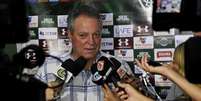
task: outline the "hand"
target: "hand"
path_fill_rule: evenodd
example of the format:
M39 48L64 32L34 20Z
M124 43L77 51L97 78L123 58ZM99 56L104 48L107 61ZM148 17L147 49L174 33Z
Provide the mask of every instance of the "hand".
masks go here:
M109 88L107 84L104 84L102 87L102 89L104 93L104 101L120 101L120 100L116 94L112 92L110 88Z
M47 88L45 92L46 96L46 101L52 101L50 100L54 99L54 90L50 88Z
M166 67L170 66L168 64L160 66L155 66L157 67L152 66L147 63L148 62L147 57L146 55L142 57L140 61L136 59L135 60L138 66L147 72L160 74L165 75L166 73L165 74L166 70L167 69L169 69Z
M122 101L153 101L153 100L143 95L135 89L129 84L123 83L119 83L118 81L118 86L124 89L124 92L120 91L117 95L119 96Z

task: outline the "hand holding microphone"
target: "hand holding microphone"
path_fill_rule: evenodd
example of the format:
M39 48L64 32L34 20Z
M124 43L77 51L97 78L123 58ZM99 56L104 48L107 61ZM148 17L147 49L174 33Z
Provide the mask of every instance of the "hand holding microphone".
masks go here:
M129 74L127 69L123 66L121 62L118 60L112 57L106 57L102 56L92 67L91 69L92 71L93 77L92 81L97 84L99 85L103 85L105 83L111 83L115 85L118 88L117 83L119 81L131 84L131 85L139 91L146 95L146 96L150 96L154 98L156 96L153 93L148 91L146 86L144 85L143 81L139 78L135 77L135 75Z
M58 96L61 91L62 88L64 83L67 83L70 82L73 79L73 77L77 76L84 68L87 61L86 61L86 59L83 58L83 57L80 57L78 59L74 61L72 59L68 59L62 63L58 68L56 68L56 70L53 70L53 72L52 73L46 74L50 76L48 78L50 78L50 80L48 80L48 87L49 87L48 91L51 91L51 88L53 90L53 93L51 93L50 95L46 95L49 96L50 98L47 98L52 100L52 99L56 99L60 96ZM54 97L54 98L51 98L51 96L50 95L52 95L52 97ZM52 94L53 94L53 95Z

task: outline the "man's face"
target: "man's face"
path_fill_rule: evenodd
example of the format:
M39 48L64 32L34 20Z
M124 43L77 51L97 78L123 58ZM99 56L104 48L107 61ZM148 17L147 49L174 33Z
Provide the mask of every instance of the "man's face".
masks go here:
M74 26L74 31L69 33L69 38L70 38L72 42L72 46L73 50L72 55L76 57L82 56L87 59L90 59L95 58L100 48L101 42L101 34L100 36L101 29L100 24L97 19L83 15L82 15L75 19Z

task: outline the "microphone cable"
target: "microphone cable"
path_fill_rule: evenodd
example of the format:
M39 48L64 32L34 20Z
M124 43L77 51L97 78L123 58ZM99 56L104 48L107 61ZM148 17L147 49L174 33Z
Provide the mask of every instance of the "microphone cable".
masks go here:
M149 89L149 93L150 92L155 95L156 95L157 99L157 101L163 101L159 95L154 88L151 83L147 80L149 76L148 75L149 73L148 72L144 72L142 76L143 81L147 89L148 91Z

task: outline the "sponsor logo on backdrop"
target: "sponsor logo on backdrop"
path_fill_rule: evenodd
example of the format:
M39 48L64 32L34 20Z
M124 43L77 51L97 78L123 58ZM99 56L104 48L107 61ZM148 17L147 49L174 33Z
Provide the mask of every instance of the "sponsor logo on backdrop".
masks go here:
M48 44L46 39L39 39L39 46L43 48L44 51L48 51Z
M101 18L102 22L103 22L103 26L113 25L113 13L102 13L100 14Z
M152 49L154 47L153 40L153 36L142 36L140 37L134 37L134 49Z
M155 61L172 61L173 60L174 48L166 48L164 49L154 49L154 55Z
M151 27L151 25L145 24L139 24L134 26L134 30L135 36L149 35L153 35L153 31Z
M151 0L138 0L138 1L143 9L149 8L153 7L152 6L153 1Z
M33 29L29 29L30 40L31 39L38 39L38 29L36 28L31 28Z
M39 20L40 24L39 22L40 25L38 26L43 27L56 27L57 26L57 22L56 17L55 15L47 15L45 16L39 16Z
M49 52L49 53L53 52L58 51L58 43L57 39L55 40L56 39L52 39L50 40L39 40L39 46L41 46L44 50Z
M115 22L115 24L119 25L123 24L123 25L127 24L131 24L132 22L131 18L132 20L132 13L126 12L121 12L123 13L118 13L114 16Z
M59 53L58 54L70 53L72 48L72 45L69 39L58 39L58 51Z
M174 35L173 33L169 33L169 31L154 31L154 36L161 36Z
M126 22L130 21L130 20L128 16L129 15L119 15L116 20L119 21Z
M58 31L57 33L57 28L39 28L39 34L38 32L39 36L38 35L39 39L57 39Z
M171 81L164 77L160 75L154 75L155 81L155 86L164 87L168 87L172 85L173 83Z
M175 35L175 47L176 47L180 44L186 41L188 38L193 37L193 35Z
M114 41L115 45L114 43L115 47L114 45L115 49L124 48L133 48L133 38L132 37L128 37L126 38L114 38Z
M133 25L115 25L114 28L114 37L133 37Z
M38 27L38 16L29 16L28 19L29 24L29 28Z
M57 20L58 24L58 27L67 27L67 21L68 15L58 15L57 18L58 22Z
M134 59L133 54L134 56L133 51L133 49L118 49L114 51L114 55L120 58L121 59L125 60L126 61L133 61Z
M101 49L104 50L113 50L114 49L114 45L113 38L102 38L101 43Z
M67 28L65 27L61 28L58 28L58 38L62 39L66 39L68 37Z
M154 60L154 53L153 49L136 49L138 50L134 50L134 58L139 59L145 55L146 54L147 55L149 59Z
M103 26L102 33L101 31L102 37L113 37L113 26Z
M154 39L154 44L155 48L174 48L175 47L174 40L174 36L155 36Z

